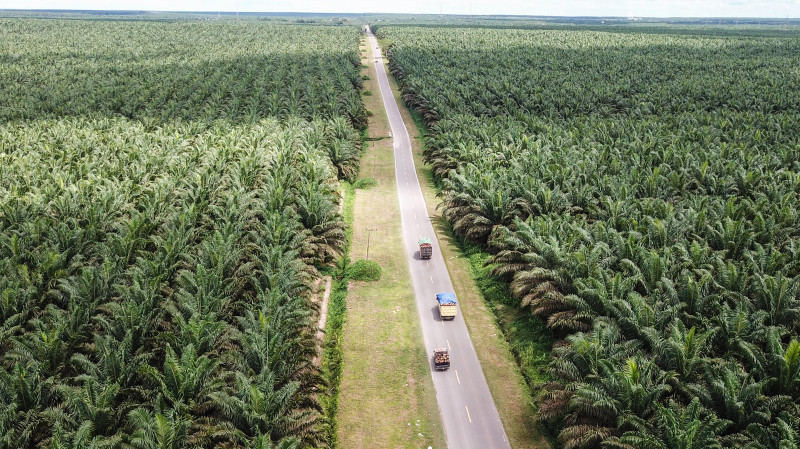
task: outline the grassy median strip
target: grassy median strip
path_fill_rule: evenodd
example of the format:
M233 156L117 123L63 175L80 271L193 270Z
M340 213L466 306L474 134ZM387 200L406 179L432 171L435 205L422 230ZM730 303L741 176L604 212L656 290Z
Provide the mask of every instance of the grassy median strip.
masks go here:
M364 89L374 94L363 98L368 110L372 112L369 123L369 137L361 165L360 178L374 178L375 184L361 183L365 188L355 190L350 256L352 261L367 259L378 262L382 269L381 280L369 282L350 281L347 296L347 316L341 337L343 356L337 423L339 448L444 448L445 441L415 305L408 266L402 243L400 214L395 181L392 139L380 139L389 135L389 128L377 80L372 49L367 44L366 61L370 66L361 73L369 77L364 82Z
M410 111L404 105L394 78L390 76L389 81L396 100L400 106L400 111L410 135L416 170L421 183L422 192L454 287L466 325L512 448L550 448L549 444L539 431L538 424L534 418L531 394L515 360L510 347L497 324L495 315L488 306L474 280L469 259L458 249L458 243L449 231L450 227L436 207L439 203L430 168L423 163L422 158L424 128L419 120L414 120Z

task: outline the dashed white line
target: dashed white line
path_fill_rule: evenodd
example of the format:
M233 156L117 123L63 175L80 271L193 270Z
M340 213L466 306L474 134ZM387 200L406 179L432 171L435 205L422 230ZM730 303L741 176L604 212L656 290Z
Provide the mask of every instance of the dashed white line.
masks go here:
M398 179L397 185L400 195L419 195L424 198L430 195L421 191L419 185L420 179L415 169L414 160L404 156L403 169L395 172ZM418 219L417 215L422 215L424 219L429 220L426 224L426 232L433 232L430 226L431 217L423 199L421 204L417 204L409 205L408 209L412 210L413 217L417 226L418 234L422 232L420 223L416 223ZM379 46L375 43L376 53L376 61L377 73L379 77L381 91L390 89L384 75L389 70L385 68L386 64L382 59L382 53ZM410 144L407 138L398 134L398 138L394 138L392 131L389 135L393 142L397 161L397 153L401 150L405 151L406 146ZM396 128L398 133L404 134L403 129L402 121L391 124ZM470 424L472 423L471 414L465 402L465 410ZM461 385L460 376L454 366L454 369L458 384ZM387 115L390 109L395 113L396 107L394 108L384 102L387 109ZM402 171L402 175L405 179L404 183L399 183L399 171ZM429 269L429 277L433 286L436 286ZM452 350L448 338L446 342L448 350ZM407 209L400 217L407 219ZM506 434L502 433L503 440L507 442ZM445 324L443 319L440 319L443 326L452 326ZM430 268L430 261L426 261L426 267ZM420 214L416 214L416 210L420 210ZM370 44L375 42L372 37ZM442 331L447 335L446 329ZM412 202L415 203L420 201L418 200ZM475 406L483 405L479 403ZM508 447L507 444L502 447ZM456 401L453 405L457 405Z

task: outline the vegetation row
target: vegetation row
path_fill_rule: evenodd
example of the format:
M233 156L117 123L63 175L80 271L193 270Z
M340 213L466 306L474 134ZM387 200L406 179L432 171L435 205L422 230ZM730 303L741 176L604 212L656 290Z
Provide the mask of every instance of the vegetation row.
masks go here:
M254 122L265 116L278 117L300 116L309 119L326 119L345 116L357 127L366 127L366 111L358 93L362 83L359 73L358 28L303 25L283 25L259 21L190 22L186 21L150 22L0 19L0 89L5 93L0 108L0 120L31 119L44 117L118 115L155 124L165 120L204 120L223 119L234 122Z
M312 362L318 351L315 304L310 301L313 282L346 248L345 226L339 208L338 179L352 179L357 171L364 114L358 94L358 28L282 26L255 22L140 22L4 20L0 29L0 90L6 93L0 109L0 448L278 448L327 447L331 438L325 371Z
M400 81L404 100L422 115L431 129L424 155L442 186L442 211L457 233L492 252L491 274L508 282L519 306L542 319L556 338L547 371L553 381L536 384L538 417L557 432L559 444L566 448L694 448L707 447L788 448L800 446L800 212L800 100L796 59L800 45L796 32L762 33L679 34L676 30L616 33L582 30L516 30L383 26L376 32L389 42L390 68Z

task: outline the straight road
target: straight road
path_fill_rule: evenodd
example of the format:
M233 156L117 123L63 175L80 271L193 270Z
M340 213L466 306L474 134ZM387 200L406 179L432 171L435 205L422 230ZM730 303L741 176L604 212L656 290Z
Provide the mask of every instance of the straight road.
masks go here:
M460 311L455 320L445 322L440 319L435 294L442 292L455 292L443 259L424 200L415 169L409 135L403 121L388 82L381 53L371 29L368 34L376 59L376 66L380 89L391 127L395 160L395 167L401 213L404 245L409 261L413 285L436 394L449 449L475 449L510 448L508 441ZM438 347L448 347L452 365L448 371L435 371L433 361L433 350ZM420 260L417 243L421 236L429 237L433 242L433 255L429 261Z

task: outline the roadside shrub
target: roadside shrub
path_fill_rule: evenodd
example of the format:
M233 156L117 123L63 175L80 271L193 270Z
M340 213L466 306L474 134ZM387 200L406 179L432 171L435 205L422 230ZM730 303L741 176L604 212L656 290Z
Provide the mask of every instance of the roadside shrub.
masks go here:
M377 181L373 178L369 177L364 177L366 178L361 178L356 181L352 186L356 189L364 189L372 187L376 185L377 185Z
M353 280L370 281L375 281L381 279L381 269L377 262L368 260L359 260L351 264L348 270L348 277Z

